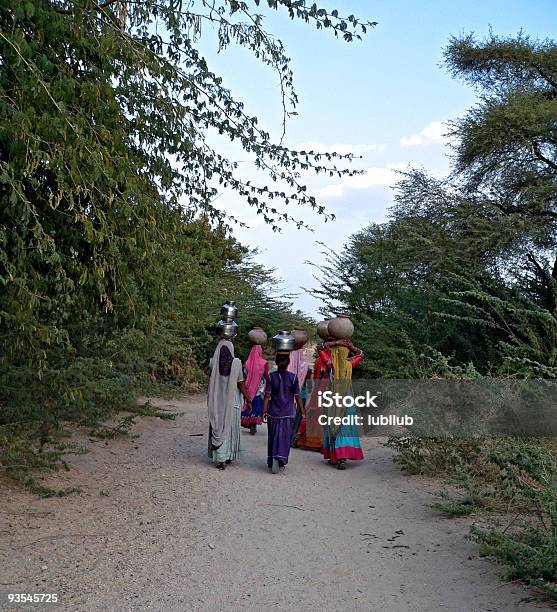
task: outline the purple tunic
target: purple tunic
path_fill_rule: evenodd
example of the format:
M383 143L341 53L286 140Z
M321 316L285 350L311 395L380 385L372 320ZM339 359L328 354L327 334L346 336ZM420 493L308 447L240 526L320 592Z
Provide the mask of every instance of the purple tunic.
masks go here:
M298 379L293 373L286 371L281 372L277 371L271 373L268 378L265 392L270 395L270 401L267 413L268 443L268 454L267 463L271 468L273 459L278 459L280 466L287 465L291 445L292 427L295 414L294 401L294 396L300 394Z

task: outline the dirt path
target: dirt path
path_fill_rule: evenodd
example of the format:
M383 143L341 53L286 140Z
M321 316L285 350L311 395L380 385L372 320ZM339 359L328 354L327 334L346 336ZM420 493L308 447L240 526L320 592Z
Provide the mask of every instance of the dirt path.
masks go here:
M155 403L187 412L175 421L144 419L134 430L142 439L89 443L90 454L75 458L73 471L56 478L58 486L81 486L83 493L62 499L40 499L15 491L0 501L1 521L0 591L59 592L66 610L241 611L314 609L322 611L423 610L485 611L542 609L542 604L525 603L529 593L516 584L503 584L497 577L497 568L477 557L477 546L465 540L466 522L442 518L426 506L438 484L401 475L391 460L391 453L373 440L366 440L366 461L340 472L329 467L316 453L294 450L286 473L273 476L265 468L266 436L264 428L255 436L243 435L244 451L239 462L220 473L206 459L206 418L205 397Z

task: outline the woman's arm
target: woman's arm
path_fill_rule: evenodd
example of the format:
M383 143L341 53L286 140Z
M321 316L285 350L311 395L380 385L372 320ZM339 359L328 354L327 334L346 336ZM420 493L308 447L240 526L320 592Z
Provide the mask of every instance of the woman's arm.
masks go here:
M247 389L246 389L244 381L242 380L237 383L238 388L243 396L246 402L247 406L251 409L251 404L252 404L251 400L248 395Z
M343 342L342 340L332 340L323 343L323 347L329 349L331 349L337 346L342 346Z
M329 350L320 350L319 353L319 357L321 360L322 364L326 366L330 364L331 358L330 360L331 354Z
M327 347L332 348L336 346L341 346L346 348L355 356L360 357L359 362L363 357L363 351L360 349L354 346L350 339L340 339L326 344Z
M264 421L266 418L268 406L270 399L270 394L266 391L265 396L263 403L262 414Z
M351 341L348 341L348 345L347 348L349 348L350 352L354 354L356 356L363 358L363 351L357 347L354 346Z

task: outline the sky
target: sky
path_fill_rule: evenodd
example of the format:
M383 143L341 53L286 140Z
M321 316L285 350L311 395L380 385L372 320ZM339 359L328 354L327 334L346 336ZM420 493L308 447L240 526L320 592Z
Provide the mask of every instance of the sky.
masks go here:
M450 151L444 136L446 121L458 118L477 102L476 92L469 86L452 78L443 64L443 50L451 37L474 32L480 40L489 34L490 28L499 36L516 35L521 29L533 38L556 38L557 4L554 0L370 0L326 0L318 4L327 9L337 8L342 15L354 14L360 19L379 22L362 40L348 44L336 39L329 31L317 30L310 25L291 20L283 13L270 12L266 27L282 40L292 61L299 102L296 116L288 121L285 144L295 148L311 143L314 150L352 152L362 157L351 164L354 169L366 170L366 174L352 178L332 179L306 174L304 180L312 194L336 216L336 221L326 223L309 209L291 210L295 216L302 216L314 231L284 225L281 233L275 233L235 194L224 192L215 203L245 219L250 228L236 228L233 233L243 243L259 250L257 261L275 269L282 282L280 291L296 294L294 306L315 317L321 304L303 289L316 286L315 268L306 262L320 263L323 242L329 250L339 252L352 234L372 223L386 220L398 171L412 166L424 168L441 177L449 171ZM218 54L211 36L202 35L200 45L211 69L221 75L235 96L245 102L247 111L257 116L262 127L278 140L281 134L282 108L278 83L272 71L260 65L246 50L232 47ZM246 176L268 183L252 169L247 155L226 141L217 138L212 142L218 150L238 160Z

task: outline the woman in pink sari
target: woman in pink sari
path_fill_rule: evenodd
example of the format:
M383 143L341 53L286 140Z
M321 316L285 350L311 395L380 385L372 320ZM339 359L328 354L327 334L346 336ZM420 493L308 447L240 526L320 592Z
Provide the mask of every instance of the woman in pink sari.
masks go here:
M300 388L300 399L302 400L302 404L304 407L307 397L307 379L311 372L309 367L305 360L303 347L293 350L290 354L290 361L287 370L296 375L298 379ZM297 445L298 430L303 418L303 407L302 410L297 409L292 430L292 446L296 447Z
M249 428L252 435L256 434L257 426L263 423L263 403L265 390L266 380L268 376L268 365L266 360L263 356L263 351L261 345L254 345L251 350L249 355L244 364L244 368L246 372L245 383L246 390L251 402L251 407L245 401L241 417L241 426Z

